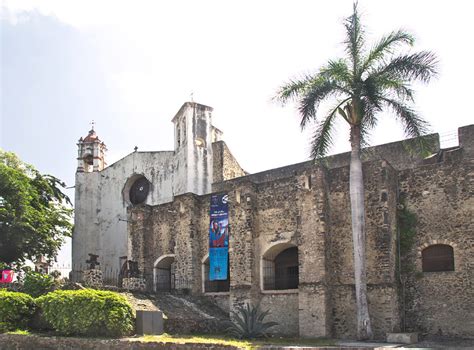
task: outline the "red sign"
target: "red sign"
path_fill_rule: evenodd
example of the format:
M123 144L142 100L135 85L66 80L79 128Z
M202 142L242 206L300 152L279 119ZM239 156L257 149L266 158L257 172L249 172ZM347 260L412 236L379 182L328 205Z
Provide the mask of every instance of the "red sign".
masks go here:
M2 272L1 270L0 283L11 283L13 280L14 275L14 271L12 270L3 270Z

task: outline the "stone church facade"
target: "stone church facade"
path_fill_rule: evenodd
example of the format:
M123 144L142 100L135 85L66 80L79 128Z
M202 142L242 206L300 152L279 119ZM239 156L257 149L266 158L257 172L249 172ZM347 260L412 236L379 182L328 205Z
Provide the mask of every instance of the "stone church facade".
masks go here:
M89 253L100 255L101 268L108 264L119 265L122 256L135 261L149 291L172 290L207 296L227 312L245 302L260 303L280 325L273 330L281 334L309 337L355 338L356 322L351 223L349 201L349 153L330 156L318 163L307 162L254 174L246 174L235 160L211 122L212 108L194 103L185 103L173 120L175 127L175 150L168 152L135 152L106 168L104 163L105 146L93 132L79 142L79 163L76 181L76 222L73 240L73 263L85 261ZM438 135L426 136L432 143L432 156L424 158L413 152L414 139L368 148L364 154L363 170L366 193L367 267L369 309L376 338L383 339L387 332L417 331L423 334L474 337L474 219L474 124L459 129L459 147L440 149ZM227 193L229 210L229 279L225 281L209 281L209 216L210 196L220 193ZM401 218L408 215L416 218L407 229L401 223Z
M174 125L175 137L174 151L141 152L136 151L107 167L105 160L106 147L93 129L89 131L88 135L78 140L78 162L75 185L75 228L73 238L73 265L86 262L89 252L100 256L101 268L120 269L120 257L126 256L130 257L130 244L127 232L127 208L136 205L146 205L151 206L173 201L174 197L188 192L203 195L211 192L212 183L245 174L221 140L222 132L212 125L212 108L195 103L185 103L172 120Z

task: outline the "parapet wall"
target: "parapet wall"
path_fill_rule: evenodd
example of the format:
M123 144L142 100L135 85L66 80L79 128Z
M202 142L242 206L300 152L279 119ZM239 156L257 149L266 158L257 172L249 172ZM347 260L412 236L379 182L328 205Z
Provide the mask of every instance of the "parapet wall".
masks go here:
M466 156L470 157L474 157L474 124L466 126L465 126L458 129L459 146L463 149Z
M416 167L423 163L424 158L427 154L420 154L417 139L412 138L406 140L389 143L371 147L365 148L362 154L362 160L365 162L378 159L383 159L388 161L395 170L411 169ZM294 176L311 168L318 164L330 169L349 166L350 160L350 152L347 152L326 157L318 161L307 161L261 172L245 176L245 178L239 177L230 181L237 183L245 181L250 181L256 183L261 183ZM425 153L438 153L440 149L439 136L438 134L423 136L429 146ZM227 185L216 180L212 187L214 192L222 191ZM474 132L468 130L469 127L464 127L463 133L465 142L472 142L470 138ZM474 129L474 126L470 128Z

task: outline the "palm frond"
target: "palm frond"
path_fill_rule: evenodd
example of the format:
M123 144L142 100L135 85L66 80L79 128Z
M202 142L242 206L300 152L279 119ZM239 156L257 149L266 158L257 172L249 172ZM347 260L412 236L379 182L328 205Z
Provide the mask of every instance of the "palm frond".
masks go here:
M299 79L290 80L290 81L282 86L278 89L276 95L272 98L276 101L282 104L286 104L286 103L295 99L306 90L311 83L315 81L315 77L310 75L306 75Z
M348 118L345 113L341 107L345 102L346 104L349 99L346 99L336 105L329 113L319 124L316 129L313 135L311 154L312 159L319 159L325 156L333 143L332 133L334 129L334 120L338 113L347 121Z
M360 18L357 7L358 6L357 2L354 2L353 7L353 14L344 20L344 26L346 30L345 50L348 55L353 66L352 71L356 77L360 72L360 60L363 54L363 49L365 41L364 36L364 30L360 22Z
M322 77L320 80L314 82L308 89L299 101L298 105L298 109L300 113L301 117L300 125L301 129L304 129L308 123L316 119L316 113L321 102L325 99L330 96L336 96L342 93L337 84Z
M387 64L382 65L373 75L376 76L388 76L388 77L405 81L413 81L417 80L422 82L427 83L434 77L436 77L438 73L436 68L438 61L436 56L434 53L427 51L422 51L420 52L408 55L404 55L394 58Z
M382 93L380 83L379 85L378 80L372 77L369 77L363 82L361 92L361 98L366 98L370 100L372 104L378 106L376 107L381 108L381 106L379 102L378 101L378 95L379 97Z
M371 49L363 65L362 71L366 71L369 67L387 54L392 54L394 49L401 45L406 44L410 46L414 44L415 39L412 35L402 30L397 30L399 31L394 31L387 35L381 38L379 42Z
M382 107L379 100L376 96L364 97L361 101L361 108L363 112L363 117L360 124L361 136L361 147L364 148L369 146L368 140L370 131L376 126L378 121L377 117L377 113L381 111Z
M397 79L391 79L387 77L383 77L383 79L378 79L378 84L382 90L384 90L389 93L394 94L401 100L406 100L410 102L414 102L414 92L403 80Z
M396 116L402 123L405 134L410 137L419 137L426 134L429 129L429 123L418 115L411 107L399 101L393 100L395 99L382 98L383 101L387 106L392 109Z
M329 80L333 81L337 84L339 89L344 92L349 93L350 86L353 78L345 59L340 59L336 60L330 60L327 65L321 68L319 72L319 75L324 77Z
M403 45L412 46L415 40L410 34L402 30L394 31L383 37L369 50L365 49L365 32L360 20L357 2L355 2L352 15L346 18L343 23L346 33L344 42L345 58L331 60L314 75L292 81L280 89L276 99L284 103L290 100L296 101L301 119L300 125L303 130L310 122L318 122L312 136L311 156L316 159L325 155L332 143L333 124L336 116L341 116L352 126L360 126L362 146L366 145L369 131L376 126L378 114L388 106L402 123L406 134L412 137L423 135L427 130L427 124L409 105L414 99L414 92L409 84L415 81L428 82L437 75L437 58L433 52L425 51L395 56L395 51ZM326 118L319 121L317 115L321 103L330 99L337 99L341 102L327 114Z

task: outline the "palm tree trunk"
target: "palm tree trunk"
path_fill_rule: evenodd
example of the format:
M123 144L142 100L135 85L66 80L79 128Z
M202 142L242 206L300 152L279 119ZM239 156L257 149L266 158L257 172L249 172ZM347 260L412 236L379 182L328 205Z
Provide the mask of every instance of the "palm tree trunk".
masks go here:
M372 339L372 332L368 310L367 295L366 266L365 237L365 215L364 192L362 165L360 154L361 134L360 127L356 125L351 125L351 151L350 174L350 194L352 221L352 227L354 254L354 265L355 281L357 314L357 336L359 340Z

